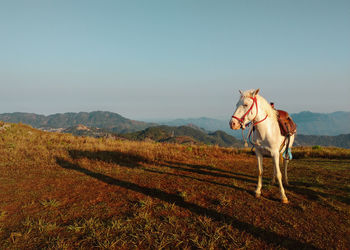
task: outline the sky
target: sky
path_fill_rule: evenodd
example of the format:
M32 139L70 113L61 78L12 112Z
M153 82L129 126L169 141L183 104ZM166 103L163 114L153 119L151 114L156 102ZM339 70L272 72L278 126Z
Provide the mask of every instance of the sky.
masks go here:
M42 114L101 110L115 112L128 118L143 120L206 117L229 119L233 112L241 90L260 88L260 94L268 100L275 102L275 107L294 113L305 111L328 113L338 111L350 111L350 0L332 0L249 0L245 1L223 0L102 0L6 0L0 0L0 113L15 112L30 112Z

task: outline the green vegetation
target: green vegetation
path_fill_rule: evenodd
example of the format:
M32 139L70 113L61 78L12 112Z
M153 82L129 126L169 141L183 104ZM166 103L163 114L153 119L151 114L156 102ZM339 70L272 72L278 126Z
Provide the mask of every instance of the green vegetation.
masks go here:
M292 152L299 157L290 163L289 180L291 185L285 188L291 204L280 204L278 186L269 185L272 174L272 159L264 158L265 169L263 182L262 199L256 199L253 192L256 185L256 158L247 149L225 148L214 146L181 144L84 137L75 137L69 134L43 132L21 124L0 123L0 249L90 249L94 248L115 249L156 249L160 248L173 249L235 249L239 248L262 249L311 249L315 248L332 249L346 249L350 244L350 187L348 181L350 177L349 150L323 147L317 151L311 148L297 148Z
M123 134L122 137L132 140L140 140L142 141L148 139L153 141L162 142L173 142L183 144L183 142L193 144L197 144L218 145L224 147L242 147L243 143L234 137L229 135L222 131L217 131L213 133L207 133L199 129L186 126L173 127L162 125L164 126L157 126L148 128L142 131L127 134Z

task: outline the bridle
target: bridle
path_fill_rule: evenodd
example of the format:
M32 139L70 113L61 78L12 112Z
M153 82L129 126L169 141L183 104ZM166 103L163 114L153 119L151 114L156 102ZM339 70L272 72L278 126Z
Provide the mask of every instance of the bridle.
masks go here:
M232 119L233 118L239 121L240 125L241 125L242 137L245 143L246 148L248 145L247 140L253 145L252 150L255 145L255 143L251 141L251 136L254 129L257 124L262 122L267 119L268 115L265 116L265 118L259 121L255 122L254 121L258 114L258 109L257 100L256 96L252 97L248 97L253 100L253 103L246 113L240 118L236 116L232 115ZM244 119L253 108L254 107L254 103L256 107L256 114L253 120L246 125L248 126L252 124L254 124L253 125L248 133L247 139L244 136L243 130L245 129Z
M239 121L240 125L241 125L241 129L243 130L245 126L244 123L244 119L253 108L255 103L256 109L256 114L253 120L252 119L253 126L257 125L257 124L262 122L267 119L268 115L265 116L265 118L257 122L254 122L255 119L258 114L258 109L257 100L256 96L252 97L248 97L253 100L253 103L246 113L240 118L236 116L232 115L232 119L233 118Z

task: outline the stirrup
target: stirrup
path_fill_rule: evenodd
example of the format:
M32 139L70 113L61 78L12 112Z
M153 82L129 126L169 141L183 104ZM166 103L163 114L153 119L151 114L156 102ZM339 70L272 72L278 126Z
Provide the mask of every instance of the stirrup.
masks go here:
M285 160L292 160L293 156L292 158L291 148L287 148L284 152L282 156Z

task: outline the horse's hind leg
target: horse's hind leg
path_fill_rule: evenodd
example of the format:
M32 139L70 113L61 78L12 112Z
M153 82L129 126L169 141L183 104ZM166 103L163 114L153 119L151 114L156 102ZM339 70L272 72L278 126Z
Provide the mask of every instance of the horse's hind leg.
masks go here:
M284 160L284 165L283 163L284 167L284 181L285 185L289 185L287 172L289 161L290 160Z
M275 170L276 171L276 175L279 185L281 195L281 199L282 203L288 203L288 200L285 194L285 192L282 181L282 175L280 170L279 161L279 153L277 150L276 152L272 154L273 161Z

